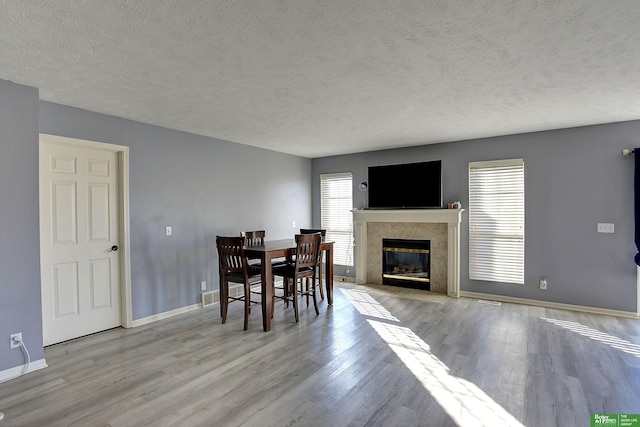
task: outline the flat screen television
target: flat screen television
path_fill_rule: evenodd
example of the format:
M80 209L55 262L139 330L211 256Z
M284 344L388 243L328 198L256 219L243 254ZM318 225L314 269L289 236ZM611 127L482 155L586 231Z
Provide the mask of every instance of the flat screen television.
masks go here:
M441 160L417 163L376 166L368 167L368 192L370 209L431 208L442 208L442 193Z

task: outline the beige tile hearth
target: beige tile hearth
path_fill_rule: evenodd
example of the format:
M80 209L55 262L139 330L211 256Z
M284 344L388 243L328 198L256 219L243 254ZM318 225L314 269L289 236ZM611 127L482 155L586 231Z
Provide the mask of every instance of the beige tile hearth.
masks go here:
M339 288L353 289L366 292L373 295L380 295L391 296L435 303L442 304L445 302L448 297L446 294L429 291L394 286L370 284L360 285L349 282L336 282L335 285Z

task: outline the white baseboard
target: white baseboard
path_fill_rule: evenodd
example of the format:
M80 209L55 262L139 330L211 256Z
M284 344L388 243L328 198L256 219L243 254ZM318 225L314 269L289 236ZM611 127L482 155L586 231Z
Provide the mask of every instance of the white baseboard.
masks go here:
M202 302L192 305L179 308L132 321L131 327L137 327L148 324L192 311L203 308ZM244 289L242 285L229 286L229 294L236 297L243 295ZM207 292L212 294L213 299L213 303L206 306L219 304L219 289Z
M202 308L202 304L198 303L188 306L182 307L172 310L166 312L160 313L150 316L132 321L132 327L137 327L155 322L161 320L169 318L192 311Z
M595 314L614 316L638 319L640 316L635 312L631 312L601 308L560 303L522 298L521 298L465 291L460 291L460 296L464 297L498 301L512 303L544 307L549 308L560 309L583 312Z
M203 308L202 302L192 305L157 314L143 318L131 321L131 327L137 327L185 313L202 308ZM244 292L244 289L242 285L238 285L234 286L229 286L229 294L235 297L241 296ZM354 280L352 277L334 276L334 281L343 281L350 282ZM219 290L215 290L210 292L213 294L213 304L219 304Z
M25 373L21 374L22 370L24 369L24 365L20 365L6 370L0 371L0 382L7 381L5 380L13 379L31 372L39 370L48 367L48 366L44 358L39 360L33 361L29 364L29 367Z

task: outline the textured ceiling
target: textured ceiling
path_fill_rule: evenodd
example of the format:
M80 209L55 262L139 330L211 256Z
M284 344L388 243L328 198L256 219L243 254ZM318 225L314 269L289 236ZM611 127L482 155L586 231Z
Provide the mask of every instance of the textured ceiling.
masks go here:
M421 0L413 1L359 0L322 1L246 0L45 1L41 0L0 0L0 78L39 88L43 100L222 139L312 158L331 155L627 120L640 119L640 0L570 0Z

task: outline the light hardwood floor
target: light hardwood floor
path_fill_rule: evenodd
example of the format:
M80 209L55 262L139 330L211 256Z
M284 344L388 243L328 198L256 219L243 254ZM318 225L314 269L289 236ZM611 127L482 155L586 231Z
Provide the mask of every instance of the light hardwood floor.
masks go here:
M44 349L48 368L0 385L0 410L6 414L0 426L456 426L589 426L590 413L640 413L640 321L513 304L489 305L474 299L453 299L416 292L396 292L338 284L333 308L322 302L320 315L316 317L313 308L302 308L300 323L295 325L292 309L277 305L271 333L262 332L259 309L251 315L249 331L242 331L241 305L232 303L227 324L221 324L217 305L134 329L116 329Z

